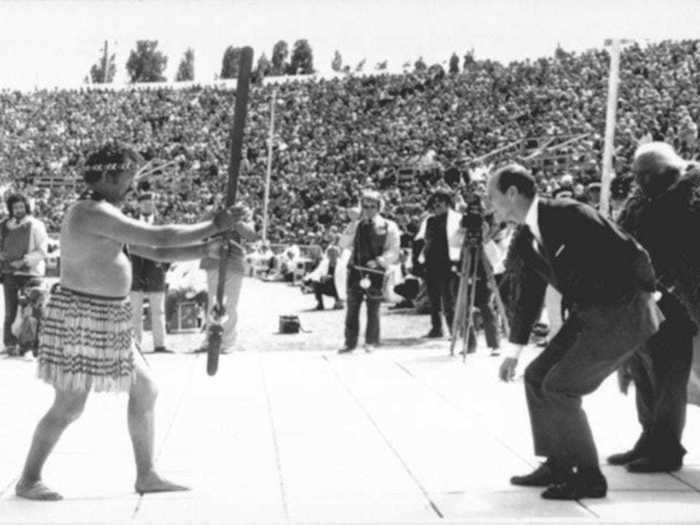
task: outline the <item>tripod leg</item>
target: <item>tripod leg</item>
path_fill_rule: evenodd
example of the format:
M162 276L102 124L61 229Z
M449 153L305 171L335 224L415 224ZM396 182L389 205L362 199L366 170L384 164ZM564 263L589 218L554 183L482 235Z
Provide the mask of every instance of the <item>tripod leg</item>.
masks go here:
M481 258L484 265L486 276L487 274L487 281L495 299L497 310L505 329L506 337L508 337L510 330L509 324L504 305L495 277L491 264L485 252L482 249Z
M470 334L473 328L473 316L476 292L478 264L479 259L478 252L479 248L471 248L469 251L470 265L471 275L468 281L467 287L467 293L465 299L467 306L465 325L465 329L463 334L462 357L465 362L468 351L469 341ZM473 335L476 339L476 334Z
M468 248L463 248L462 253L462 262L458 290L452 324L450 347L450 355L454 357L454 350L456 343L458 337L464 327L464 315L466 307L466 301L469 276L471 272L471 260L470 253Z

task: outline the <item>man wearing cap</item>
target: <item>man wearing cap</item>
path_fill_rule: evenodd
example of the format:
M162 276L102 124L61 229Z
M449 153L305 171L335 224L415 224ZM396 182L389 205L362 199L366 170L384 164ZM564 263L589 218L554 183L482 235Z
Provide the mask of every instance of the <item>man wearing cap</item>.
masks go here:
M359 311L363 300L366 300L367 312L367 322L365 336L365 351L370 352L380 343L380 326L379 309L383 294L384 274L390 265L398 260L400 249L400 232L396 223L379 215L383 206L383 200L378 192L366 189L361 195L360 203L361 207L359 215L353 219L341 236L339 247L351 250L348 266L347 284L346 288L347 300L345 324L345 343L338 353L349 353L355 350L358 342L359 330Z

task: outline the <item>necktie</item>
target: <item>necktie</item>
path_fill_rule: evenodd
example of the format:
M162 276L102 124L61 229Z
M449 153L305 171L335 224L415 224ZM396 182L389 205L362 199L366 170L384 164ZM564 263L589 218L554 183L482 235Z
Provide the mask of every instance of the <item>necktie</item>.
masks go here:
M543 250L540 241L536 238L529 225L525 224L523 227L523 235L525 235L528 241L528 244L532 246L534 250L538 255L543 256Z

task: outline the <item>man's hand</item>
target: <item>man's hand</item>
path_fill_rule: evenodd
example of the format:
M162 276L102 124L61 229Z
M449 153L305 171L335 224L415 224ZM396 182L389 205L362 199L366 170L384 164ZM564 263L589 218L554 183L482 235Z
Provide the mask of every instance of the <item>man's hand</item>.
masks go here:
M219 231L223 231L232 229L236 223L244 219L248 214L248 208L242 205L235 205L223 210L217 212L213 220L214 224Z
M367 262L367 267L373 269L375 269L379 267L379 263L375 260L371 260Z
M515 377L515 373L518 363L518 359L513 357L506 357L502 362L499 369L499 377L502 381L507 382L513 381Z
M214 259L220 259L220 254L221 248L223 244L223 240L221 237L217 237L211 239L207 241L205 246L206 250L206 257Z
M17 260L16 260L9 263L12 267L17 269L22 268L25 264L23 260L21 259Z

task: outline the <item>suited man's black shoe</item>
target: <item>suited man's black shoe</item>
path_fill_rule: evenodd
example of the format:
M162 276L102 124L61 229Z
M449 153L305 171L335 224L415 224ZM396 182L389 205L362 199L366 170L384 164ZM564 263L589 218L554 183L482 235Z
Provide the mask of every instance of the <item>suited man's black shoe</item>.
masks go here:
M350 346L346 345L339 349L337 353L339 354L343 354L350 353L354 351L356 347L354 346Z
M607 463L611 465L626 465L642 457L643 457L643 453L635 449L631 449L631 450L624 452L611 455L607 459Z
M511 477L510 484L521 486L546 487L564 481L567 475L566 470L554 464L551 460L547 460L531 473L526 475L516 476Z
M542 498L552 500L578 500L584 498L604 498L607 494L607 481L599 469L595 468L583 469L578 472L570 474L565 481L551 485L541 494Z
M440 330L435 330L431 329L424 337L429 338L442 338L444 333Z
M682 459L668 460L664 459L664 460L651 457L641 457L629 462L626 466L626 471L633 473L646 473L669 472L674 472L680 470L683 465Z

